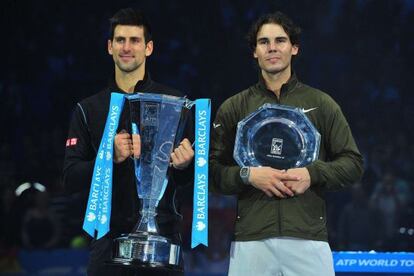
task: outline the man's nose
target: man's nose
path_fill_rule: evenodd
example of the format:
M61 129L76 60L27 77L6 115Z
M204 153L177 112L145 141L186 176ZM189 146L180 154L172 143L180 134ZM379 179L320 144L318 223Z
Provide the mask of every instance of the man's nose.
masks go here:
M124 44L123 45L123 50L125 51L129 51L131 49L131 45L130 41L126 40Z
M274 42L269 42L268 47L268 51L271 52L277 51L277 44Z

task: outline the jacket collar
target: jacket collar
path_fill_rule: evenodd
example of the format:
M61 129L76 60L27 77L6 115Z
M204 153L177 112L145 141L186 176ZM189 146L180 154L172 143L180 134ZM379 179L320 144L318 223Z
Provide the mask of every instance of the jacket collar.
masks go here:
M134 93L143 91L148 90L152 83L152 80L150 76L150 73L146 71L143 79L137 82L134 88ZM121 90L116 83L115 78L115 74L113 74L111 78L110 78L108 82L108 86L111 92L117 91L118 92L126 94L126 92Z
M291 76L288 81L288 82L282 85L280 94L286 94L293 90L299 82L299 80L298 80L295 72L293 71L292 70ZM259 90L267 90L273 93L273 92L268 89L265 82L260 70L259 75L258 87L261 89Z

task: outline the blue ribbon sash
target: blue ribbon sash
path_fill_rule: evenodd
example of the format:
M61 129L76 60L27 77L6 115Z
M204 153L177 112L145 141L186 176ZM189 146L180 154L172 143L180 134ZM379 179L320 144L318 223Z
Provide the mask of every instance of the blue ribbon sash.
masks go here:
M113 158L113 143L119 123L119 120L124 102L124 95L117 93L111 93L111 97L109 110L104 131L96 159L94 167L90 190L85 216L83 224L83 228L90 236L95 237L95 229L97 232L97 239L99 239L109 232L111 212L112 190Z
M196 99L196 114L195 127L196 131L195 140L195 166L193 202L193 213L192 230L191 247L193 248L201 244L208 246L208 174L209 152L210 123L211 111L210 99Z

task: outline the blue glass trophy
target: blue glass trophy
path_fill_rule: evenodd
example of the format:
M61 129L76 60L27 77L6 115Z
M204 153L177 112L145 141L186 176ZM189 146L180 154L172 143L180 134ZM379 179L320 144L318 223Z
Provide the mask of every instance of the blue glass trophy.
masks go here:
M314 161L318 158L320 143L320 135L306 115L303 109L293 107L274 104L265 104L238 123L233 157L240 167L247 166L251 167L268 166L278 169L287 169L291 168L302 167Z
M139 134L141 139L141 155L139 159L134 159L138 196L141 202L140 219L132 233L122 235L114 240L112 259L111 263L129 266L161 269L182 270L179 263L181 251L180 245L172 243L170 239L160 236L156 220L158 204L162 197L168 184L167 170L170 164L170 155L176 145L181 141L187 114L195 102L185 98L149 93L139 93L126 97L130 107L132 134Z

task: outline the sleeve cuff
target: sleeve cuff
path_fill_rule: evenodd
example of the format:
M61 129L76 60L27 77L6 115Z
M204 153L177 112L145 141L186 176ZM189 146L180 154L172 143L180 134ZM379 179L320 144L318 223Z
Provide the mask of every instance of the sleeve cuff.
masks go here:
M321 181L321 177L319 168L318 167L318 163L322 162L320 160L316 160L316 161L305 167L309 170L308 171L310 176L311 184L312 186L316 186L320 185Z

